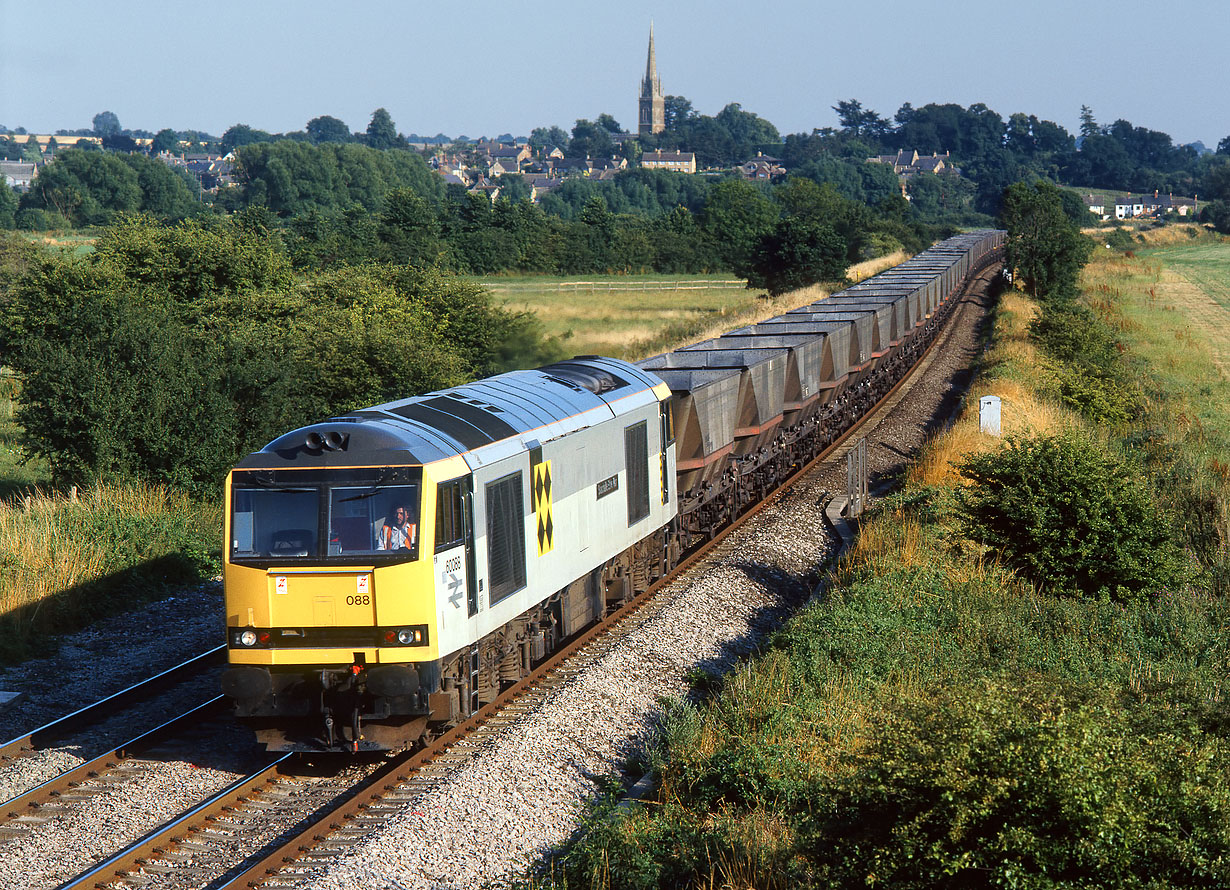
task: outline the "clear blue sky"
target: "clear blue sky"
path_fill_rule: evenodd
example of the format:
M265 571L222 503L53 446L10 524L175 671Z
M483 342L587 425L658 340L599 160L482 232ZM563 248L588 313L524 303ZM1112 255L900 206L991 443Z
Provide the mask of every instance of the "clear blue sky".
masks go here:
M822 3L797 0L760 3L700 0L545 3L473 2L464 4L354 0L211 0L205 3L136 3L131 0L58 0L45 4L0 0L0 124L42 133L90 126L94 114L110 109L128 129L201 129L218 135L235 122L277 133L302 129L309 119L326 114L340 118L353 130L364 130L374 109L385 106L404 134L527 135L535 125L571 127L576 119L608 112L627 127L634 125L650 20L655 24L659 70L665 93L687 96L700 113L713 114L729 101L772 121L783 134L837 124L831 105L852 97L889 118L903 102L983 102L1005 117L1018 110L1056 121L1075 133L1080 105L1090 104L1100 124L1120 118L1212 147L1230 132L1230 10L1223 0L1033 0L1013 4L967 0Z

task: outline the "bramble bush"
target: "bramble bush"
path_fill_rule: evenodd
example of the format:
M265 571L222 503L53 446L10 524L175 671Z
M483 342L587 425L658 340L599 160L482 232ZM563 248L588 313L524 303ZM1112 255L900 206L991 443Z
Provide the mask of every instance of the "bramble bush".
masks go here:
M961 514L970 535L995 550L1002 560L1038 586L1056 591L1127 600L1182 582L1183 562L1170 530L1143 485L1128 468L1089 436L1067 432L1028 438L1008 437L999 452L968 457L957 469L974 484L957 493Z
M1051 387L1062 402L1096 423L1122 424L1138 417L1142 410L1141 394L1122 364L1119 346L1111 330L1084 305L1067 301L1054 301L1044 306L1043 314L1030 325L1030 335L1055 362Z
M1230 789L1223 703L1212 703L1183 686L1153 691L1175 704L1164 708L1106 687L1034 679L951 685L922 695L890 694L867 747L848 757L854 769L818 790L810 836L802 845L815 860L817 885L908 887L1223 887L1230 874Z

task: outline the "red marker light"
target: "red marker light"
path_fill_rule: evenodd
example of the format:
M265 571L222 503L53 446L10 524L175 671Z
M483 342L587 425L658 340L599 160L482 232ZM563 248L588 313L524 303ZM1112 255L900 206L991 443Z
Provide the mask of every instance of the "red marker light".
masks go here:
M396 638L396 633L393 631L387 631L385 635L385 641L389 643L395 642Z
M259 639L262 644L269 643L270 639L270 635L268 632L264 632L259 635Z
M352 675L356 676L362 671L362 667L356 664L351 666L351 671Z

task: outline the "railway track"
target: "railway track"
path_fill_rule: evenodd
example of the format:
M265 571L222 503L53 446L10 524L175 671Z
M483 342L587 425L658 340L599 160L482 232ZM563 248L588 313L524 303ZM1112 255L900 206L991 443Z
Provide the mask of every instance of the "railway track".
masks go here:
M651 610L655 592L678 583L721 548L726 539L785 496L796 483L841 452L843 445L888 408L881 407L858 423L763 502L743 514L738 521L686 559L677 570L624 609L572 643L468 721L418 752L395 757L377 767L352 768L348 776L305 776L305 763L278 758L223 789L62 886L85 887L123 883L164 887L200 887L295 886L321 862L339 854L380 829L392 815L410 811L461 768L481 758L490 741L621 645L652 619L643 614ZM913 372L896 385L880 405L897 402L932 353L930 349ZM236 847L237 836L255 834L261 852L254 855Z
M112 717L118 712L144 701L209 669L224 664L226 659L226 646L217 646L90 705L86 706L0 745L0 766L67 738L82 728Z

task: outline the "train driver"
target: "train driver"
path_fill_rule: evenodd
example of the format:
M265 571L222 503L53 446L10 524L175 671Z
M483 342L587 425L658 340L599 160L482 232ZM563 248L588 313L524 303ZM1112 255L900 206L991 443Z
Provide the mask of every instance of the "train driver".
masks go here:
M395 508L392 521L386 520L381 530L377 544L377 550L406 550L413 549L415 542L417 530L417 526L411 519L408 509L404 505L400 505Z

